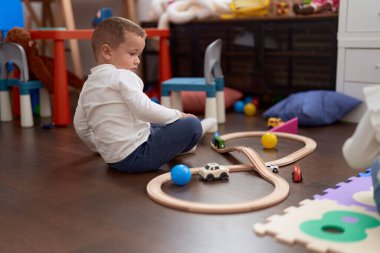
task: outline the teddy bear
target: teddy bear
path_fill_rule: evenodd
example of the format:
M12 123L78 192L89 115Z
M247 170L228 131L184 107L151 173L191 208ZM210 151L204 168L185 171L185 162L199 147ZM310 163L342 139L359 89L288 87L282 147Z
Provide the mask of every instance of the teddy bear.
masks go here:
M24 48L27 58L29 71L29 77L31 80L36 79L40 81L48 91L52 94L54 86L54 59L46 56L40 55L39 51L37 47L37 43L32 39L30 34L28 30L23 28L15 27L8 32L4 42L12 42L16 43L20 45ZM67 71L68 82L70 86L76 89L80 90L85 82L79 78L74 74L69 71Z

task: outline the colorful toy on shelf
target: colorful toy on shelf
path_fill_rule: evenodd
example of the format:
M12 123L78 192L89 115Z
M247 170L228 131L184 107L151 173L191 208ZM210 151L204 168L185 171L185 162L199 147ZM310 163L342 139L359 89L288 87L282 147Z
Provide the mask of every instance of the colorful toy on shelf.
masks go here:
M191 172L188 166L182 164L178 164L173 167L170 173L172 181L177 185L181 186L185 185L190 181L191 177Z
M267 132L263 134L261 138L261 142L264 148L268 149L272 149L272 148L276 147L277 143L277 137L276 135L272 133Z
M302 174L301 169L299 165L295 165L292 173L292 181L296 183L301 182L302 182Z
M264 16L268 15L269 12L270 0L249 0L251 1L243 0L232 0L230 4L229 5L232 12L232 14L227 14L221 15L222 20L223 19L230 19L240 17L245 17Z
M326 11L330 11L337 12L339 7L339 0L313 0L309 1L305 1L302 3L294 3L293 7L294 13L299 14L306 15L323 12Z
M289 13L290 8L290 4L289 4L288 0L277 0L275 3L275 14L278 15L288 15Z
M225 180L229 178L229 169L216 163L209 163L202 167L200 168L199 173L200 178L204 180L211 181L215 180L216 179Z

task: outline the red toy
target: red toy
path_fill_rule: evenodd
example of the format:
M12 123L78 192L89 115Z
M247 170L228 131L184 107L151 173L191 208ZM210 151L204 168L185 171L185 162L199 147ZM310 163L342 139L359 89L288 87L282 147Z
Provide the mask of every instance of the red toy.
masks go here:
M301 169L299 165L295 165L292 173L292 178L293 182L297 183L298 182L302 182L302 174Z

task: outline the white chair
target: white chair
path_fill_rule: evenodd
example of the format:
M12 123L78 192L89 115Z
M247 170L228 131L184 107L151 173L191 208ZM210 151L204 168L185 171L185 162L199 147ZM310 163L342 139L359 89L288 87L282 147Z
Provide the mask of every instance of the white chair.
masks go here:
M165 81L161 85L161 104L167 107L177 109L182 111L182 103L180 93L182 91L202 91L206 93L205 118L212 117L217 119L218 123L225 123L224 83L224 79L221 68L221 57L222 41L221 39L217 39L206 48L204 62L204 77L175 77ZM209 132L213 132L217 131L217 124L215 127L211 128Z
M19 87L20 91L20 102L21 124L22 127L32 127L34 124L30 94L30 90L35 89L39 89L40 95L40 117L51 117L51 110L49 94L43 87L40 81L29 80L29 73L26 55L23 47L17 44L9 42L5 43L3 41L0 45L0 69L1 73L0 88L0 121L12 121L11 104L9 90L10 87L15 86ZM7 70L6 63L11 63L18 66L20 73L20 79L7 79Z

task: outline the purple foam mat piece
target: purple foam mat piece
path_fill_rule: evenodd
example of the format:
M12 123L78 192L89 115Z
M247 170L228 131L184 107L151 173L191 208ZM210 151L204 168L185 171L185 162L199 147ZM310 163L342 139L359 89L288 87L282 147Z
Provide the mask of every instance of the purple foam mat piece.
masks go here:
M354 205L361 206L365 208L370 211L376 212L376 208L375 205L370 205L360 202L356 201L353 197L354 194L361 192L366 192L371 190L372 185L372 181L371 177L363 176L365 177L353 177L349 178L347 182L342 182L337 184L335 188L329 188L325 190L323 195L314 195L314 199L327 199L334 200L343 205L349 206Z

